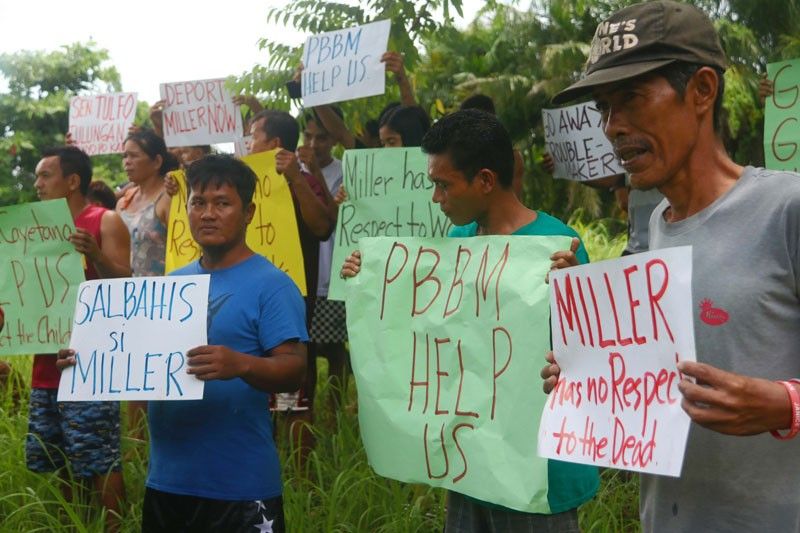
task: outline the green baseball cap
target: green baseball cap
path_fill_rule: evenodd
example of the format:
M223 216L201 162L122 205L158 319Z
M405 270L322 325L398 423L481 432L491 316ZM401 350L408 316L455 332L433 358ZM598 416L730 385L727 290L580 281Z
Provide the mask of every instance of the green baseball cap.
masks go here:
M583 78L557 94L553 99L553 103L562 104L589 93L596 86L627 80L655 70L678 61L727 69L727 61L716 31L708 17L694 6L669 0L661 0L632 5L616 12L598 25L591 47Z

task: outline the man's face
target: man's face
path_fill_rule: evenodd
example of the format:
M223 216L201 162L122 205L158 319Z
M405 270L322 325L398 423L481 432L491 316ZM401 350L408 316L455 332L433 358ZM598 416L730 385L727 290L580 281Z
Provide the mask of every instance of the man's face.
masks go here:
M663 186L686 165L698 140L699 122L688 96L693 82L690 80L685 99L681 97L663 76L649 75L620 83L601 86L593 92L593 97L602 116L602 124L606 135L612 143L616 154L623 168L630 174L632 188L646 190Z
M315 120L308 120L303 135L305 144L311 147L319 165L323 167L328 165L332 161L331 152L334 142L330 134L324 129L319 126Z
M249 147L249 154L264 152L280 147L279 137L273 137L271 138L267 136L264 126L266 122L267 118L263 118L251 124L250 130L251 136Z
M433 202L439 204L442 211L453 224L460 226L473 222L481 216L485 209L484 196L480 189L480 183L477 177L470 183L464 174L453 167L449 153L442 154L429 154L428 159L428 172L431 180L434 184Z
M222 184L219 188L211 184L202 191L197 188L192 188L188 200L188 216L191 233L196 242L203 248L229 249L244 242L246 229L253 216L254 206L251 202L245 209L235 187L229 184Z
M38 196L40 200L48 200L68 197L76 187L76 182L79 186L79 177L74 175L64 178L58 156L50 156L44 158L37 164L35 172L36 178L34 185Z

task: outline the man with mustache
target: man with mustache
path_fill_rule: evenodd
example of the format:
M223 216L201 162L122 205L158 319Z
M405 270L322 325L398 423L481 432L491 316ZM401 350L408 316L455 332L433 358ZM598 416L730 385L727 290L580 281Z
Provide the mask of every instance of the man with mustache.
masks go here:
M560 104L590 93L602 114L604 129L636 190L658 189L667 198L653 212L650 224L650 249L693 245L693 292L698 363L683 361L677 366L686 378L680 384L682 406L694 422L689 435L681 478L641 475L640 512L644 531L797 531L800 526L800 486L791 474L800 468L799 441L784 442L800 431L800 395L793 378L800 375L800 296L800 175L738 165L728 156L718 135L726 59L711 21L695 7L669 0L632 5L615 13L597 27L584 77L553 99ZM542 372L546 391L552 390L560 370L552 359Z

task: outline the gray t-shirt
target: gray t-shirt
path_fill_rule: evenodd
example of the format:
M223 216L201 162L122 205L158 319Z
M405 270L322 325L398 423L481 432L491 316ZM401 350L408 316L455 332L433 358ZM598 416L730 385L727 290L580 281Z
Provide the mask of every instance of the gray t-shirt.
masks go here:
M627 253L634 254L648 251L649 247L649 223L653 210L664 200L664 196L656 189L645 191L635 189L631 189L629 193L628 204L628 242L625 249Z
M698 360L735 373L774 380L800 377L800 175L748 167L733 187L701 212L677 223L666 223L662 215L669 204L665 201L656 208L650 222L650 249L693 245L693 301L695 334ZM769 433L748 437L727 436L691 424L681 478L642 474L640 506L644 531L683 532L779 532L800 531L800 438L789 441L775 440Z

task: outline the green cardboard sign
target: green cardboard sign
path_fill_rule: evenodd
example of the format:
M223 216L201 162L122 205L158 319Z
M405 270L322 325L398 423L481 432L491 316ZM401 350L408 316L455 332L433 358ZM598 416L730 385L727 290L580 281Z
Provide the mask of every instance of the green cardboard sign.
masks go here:
M366 237L445 237L452 225L438 206L432 202L433 184L428 177L427 156L418 148L385 148L346 151L343 158L343 185L348 194L348 199L339 208L331 266L331 275L328 298L335 300L345 300L347 287L339 276L342 263L353 251L359 249L359 241Z
M536 456L539 421L546 400L539 375L549 343L549 292L544 278L550 267L550 254L569 247L569 237L494 236L457 239L372 238L361 240L362 268L357 277L348 279L347 318L352 364L358 387L360 429L371 467L380 475L406 482L428 483L513 509L538 513L549 513L547 493L547 460Z
M5 314L5 326L0 335L0 355L12 355L38 353L52 353L69 345L77 287L84 279L82 257L67 239L76 230L65 199L61 199L0 208L0 302Z
M766 100L764 141L765 163L767 168L777 170L800 171L800 59L767 64L768 77L774 84L774 94Z

